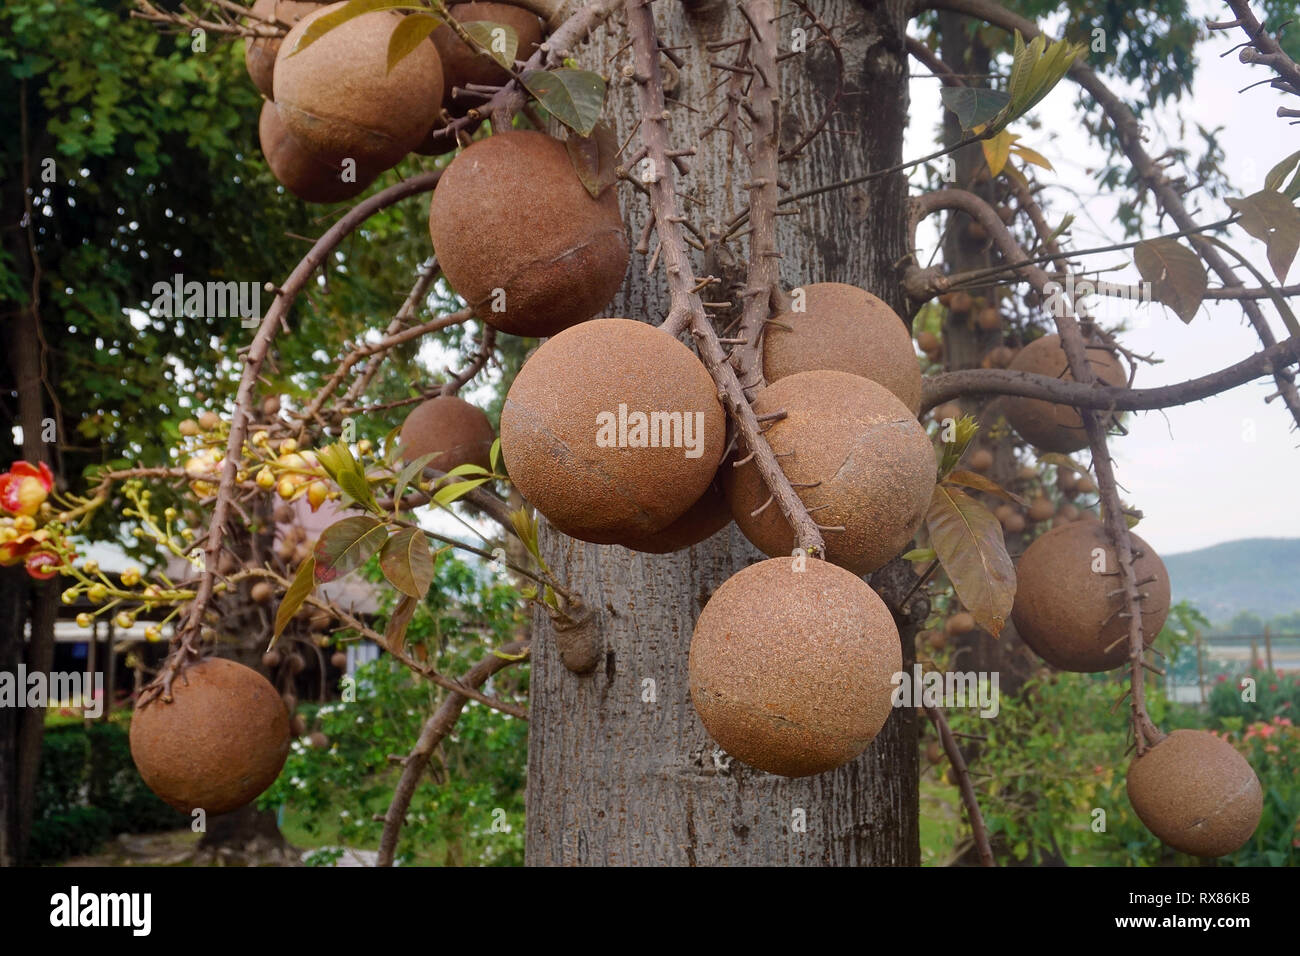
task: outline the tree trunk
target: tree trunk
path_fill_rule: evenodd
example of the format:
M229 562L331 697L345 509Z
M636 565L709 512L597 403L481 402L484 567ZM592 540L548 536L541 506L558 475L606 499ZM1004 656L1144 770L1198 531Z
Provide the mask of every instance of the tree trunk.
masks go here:
M796 781L755 771L721 754L696 717L688 691L687 656L695 618L718 585L759 556L734 526L679 556L653 556L589 545L545 531L546 560L597 614L604 646L602 664L591 674L574 676L559 661L555 632L543 615L536 622L531 683L527 849L529 864L695 865L744 864L905 865L919 863L915 711L897 709L867 753L836 771ZM825 0L814 5L822 21L835 26L845 61L845 94L826 132L781 171L794 191L898 163L907 108L903 4ZM905 178L898 175L806 200L801 216L780 219L783 286L836 280L865 287L907 315L895 268L905 251ZM707 132L725 102L707 62L732 56L705 51L704 43L741 37L747 28L732 4L660 3L654 10L662 41L681 50L685 64L670 95L699 111L670 106L673 148L695 147L690 176L678 185L704 205L687 204L686 215L704 225L724 221L742 206L743 158L730 155L725 132ZM782 63L783 142L789 146L819 117L834 86L835 61L824 42ZM646 278L644 258L636 256L621 294L605 313L659 322L669 310L661 276ZM622 142L636 125L632 89L623 83L611 89L610 107ZM603 64L625 41L612 26L583 56L587 64ZM645 220L645 202L629 190L621 193L630 236L636 239ZM802 18L787 3L782 8L782 50ZM726 253L698 266L717 275ZM896 566L891 598L908 579ZM902 636L910 667L913 625ZM729 251L744 258L743 239ZM600 68L618 74L622 60Z

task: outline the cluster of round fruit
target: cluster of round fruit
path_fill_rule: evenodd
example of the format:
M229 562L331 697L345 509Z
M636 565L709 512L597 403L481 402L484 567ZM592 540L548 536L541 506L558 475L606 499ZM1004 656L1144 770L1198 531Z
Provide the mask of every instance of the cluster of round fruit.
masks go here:
M389 45L404 16L393 10L378 9L347 20L300 48L304 34L313 23L344 8L344 3L326 4L301 0L257 0L252 9L257 26L272 20L291 28L286 37L249 39L245 45L245 60L250 77L267 99L258 125L262 148L274 176L294 195L311 202L339 202L357 195L410 152L446 152L457 147L455 137L436 136L450 118L466 115L471 107L465 88L475 84L501 84L509 75L489 53L470 48L447 24L440 25L389 70ZM542 22L529 10L506 3L451 4L448 12L457 22L507 27L514 33L516 56L527 60L542 39Z

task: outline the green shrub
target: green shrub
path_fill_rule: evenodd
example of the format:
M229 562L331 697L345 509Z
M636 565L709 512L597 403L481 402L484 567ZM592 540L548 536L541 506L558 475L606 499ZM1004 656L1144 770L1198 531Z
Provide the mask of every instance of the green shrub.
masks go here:
M148 789L131 760L127 726L117 721L88 725L77 724L46 727L36 793L36 812L27 854L31 862L50 862L93 851L117 833L137 833L187 827L190 820L169 807Z

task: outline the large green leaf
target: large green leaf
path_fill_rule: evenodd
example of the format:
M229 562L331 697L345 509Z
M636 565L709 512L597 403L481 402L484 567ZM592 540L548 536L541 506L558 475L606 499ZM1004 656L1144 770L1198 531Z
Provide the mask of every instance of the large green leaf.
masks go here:
M1285 158L1274 166L1266 176L1264 186L1264 190L1280 191L1288 174L1300 164L1300 151L1296 151Z
M417 528L402 528L385 542L380 552L380 567L388 581L400 591L413 597L423 598L430 586L434 575L434 562L425 533Z
M504 67L508 69L512 68L516 59L518 50L518 35L514 28L506 24L487 21L472 21L462 24L464 30L477 43L479 47Z
M992 513L976 500L953 487L941 484L936 487L925 520L932 545L959 598L980 626L995 637L999 635L1011 610L1016 590L1015 571L1006 549L1001 526Z
M1008 94L999 90L971 87L949 87L941 88L940 94L944 106L955 114L962 128L967 131L986 124L1004 110L1010 100Z
M583 136L590 136L602 114L606 88L605 80L598 74L590 71L563 68L550 71L532 70L525 72L521 78L522 83L544 108L548 110L558 121Z
M420 10L424 8L412 5L411 0L349 0L344 6L316 18L301 34L289 55L295 55L303 50L338 26L361 15L378 10Z
M318 581L327 582L348 573L361 565L383 545L388 536L388 530L386 524L368 516L358 515L343 519L325 529L316 543L314 553L316 564L315 574Z
M443 22L440 18L424 13L415 13L404 17L391 34L387 54L387 72L391 72L402 60L416 50L423 41Z
M1189 323L1194 317L1202 302L1208 286L1208 278L1200 257L1173 238L1159 238L1138 243L1134 248L1134 262L1142 278L1150 284L1153 298L1171 308L1184 323Z
M272 647L289 622L302 607L306 599L313 591L315 584L315 555L308 555L299 566L294 578L286 592L277 611L273 630Z

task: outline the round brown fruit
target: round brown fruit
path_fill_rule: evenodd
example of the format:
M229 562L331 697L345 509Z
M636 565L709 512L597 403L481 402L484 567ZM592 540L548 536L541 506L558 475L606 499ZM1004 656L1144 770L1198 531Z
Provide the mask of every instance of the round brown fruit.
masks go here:
M474 464L486 470L490 468L490 451L496 437L490 421L482 410L457 396L437 396L416 407L406 418L400 434L400 452L404 461L411 462L427 454L437 453L425 466L445 472L463 464Z
M949 303L950 310L955 313L964 313L969 312L975 302L969 293L962 291L958 291L953 293Z
M305 718L300 714L294 714L291 719L290 724L290 729L293 737L303 737L307 732L307 724ZM296 698L294 698L293 702L296 707Z
M129 736L131 755L146 784L164 801L186 814L199 807L211 814L222 814L246 805L275 781L288 755L290 738L289 715L272 685L255 670L227 659L209 658L187 668L173 684L171 702L160 698L134 711Z
M348 661L346 652L342 651L336 651L330 658L331 663L334 668L341 671L346 671Z
M314 731L309 736L309 743L312 748L317 749L327 749L330 744L328 736L320 731Z
M1089 476L1081 476L1078 481L1075 489L1079 494L1090 495L1097 493L1098 487L1095 481Z
M723 492L721 476L716 476L700 498L685 512L664 529L642 538L624 540L621 544L629 549L645 553L662 554L674 553L703 542L732 523L730 507ZM722 468L731 467L725 462Z
M586 320L605 307L621 286L628 262L628 244L615 189L609 187L596 200L579 179L562 142L535 131L508 131L469 145L445 170L430 203L430 233L439 262L450 285L484 321L506 334L546 337Z
M982 473L987 471L993 466L994 460L993 453L989 450L984 448L980 448L973 451L967 461L968 466L971 470Z
M795 303L802 299L803 311L787 311L776 316L763 335L763 370L769 385L792 374L818 370L834 370L861 376L883 385L916 415L921 399L921 374L906 324L886 303L863 289L841 283L815 283L795 291Z
M1044 496L1039 496L1032 500L1028 512L1028 516L1031 521L1039 522L1049 520L1055 515L1056 509L1054 503L1048 498Z
M973 616L968 612L960 612L951 616L945 624L945 633L949 636L956 636L967 633L975 629L976 622Z
M935 741L931 741L927 746L926 751L926 757L929 763L933 765L940 763L943 758L943 752L939 743Z
M1005 503L995 508L994 515L1004 526L1011 516L1017 514L1016 509L1010 504Z
M821 526L844 526L845 531L824 530L827 559L860 575L880 568L903 549L918 529L932 496L936 478L935 456L930 440L910 410L882 385L844 372L824 370L798 373L777 381L759 392L753 404L758 415L786 412L765 433L786 476ZM734 520L749 540L770 557L792 554L795 544L794 532L776 505L765 507L769 493L753 460L723 473Z
M260 92L269 99L273 98L273 77L275 62L283 39L279 37L245 38L245 64L250 77ZM251 11L264 20L249 19L250 25L265 26L264 19L273 18L283 24L291 26L304 17L320 8L321 3L302 0L256 0Z
M255 582L250 589L250 596L253 601L257 603L268 603L274 597L274 588L269 582L260 580Z
M928 646L933 650L939 651L944 649L947 645L947 635L941 631L929 631L927 639Z
M1000 329L1002 325L1002 319L999 310L993 306L986 306L978 311L976 318L976 323L979 329L988 332L996 331Z
M729 755L760 770L793 778L825 772L852 760L867 748L892 712L893 675L902 669L901 643L892 616L876 593L854 574L814 558L801 565L787 557L753 564L725 581L710 598L696 624L689 654L690 692L697 712L708 733Z
M379 171L392 167L420 142L436 120L442 96L442 70L436 47L426 39L389 71L387 57L390 38L405 18L389 10L372 10L339 25L296 54L293 49L308 27L322 16L343 9L342 2L323 7L299 21L285 38L277 57L274 78L274 98L285 127L307 149L328 165L339 168L347 158L355 161L358 168Z
M1232 853L1249 841L1261 819L1263 799L1260 781L1246 759L1228 742L1202 730L1175 730L1129 764L1126 787L1130 803L1147 829L1173 849L1203 857L1216 857Z
M933 420L942 425L945 421L950 419L954 422L958 421L964 414L963 410L959 404L954 402L950 402L937 406L932 412Z
M1004 399L1006 419L1025 441L1044 451L1069 453L1086 447L1088 440L1079 411L1072 407L1029 398L1009 396ZM1068 363L1058 335L1053 334L1039 338L1021 350L1008 368L1070 382L1074 380L1068 369ZM1127 382L1127 377L1114 353L1099 347L1089 347L1087 353L1094 375L1100 384L1122 388ZM1103 414L1103 425L1109 422Z
M354 181L345 181L343 170L335 167L318 158L293 137L285 127L274 104L268 101L263 104L259 122L259 140L269 168L277 181L296 197L307 202L326 203L343 201L354 197L364 191L376 176L357 167Z
M1080 509L1070 504L1063 504L1056 513L1055 519L1064 523L1069 523L1078 520L1080 516Z
M1015 512L1002 522L1004 530L1009 533L1016 534L1023 533L1026 527L1026 521L1023 515L1019 512Z
M928 331L922 331L916 334L917 345L927 356L933 353L937 353L941 347L941 340L936 334Z
M266 652L262 658L262 665L269 670L273 670L281 665L282 660L282 656L280 651L272 649Z
M620 318L605 318L583 323L548 339L524 364L510 387L501 414L501 453L511 477L521 494L562 532L585 541L609 544L640 540L666 528L703 495L716 474L724 450L726 423L713 381L697 357L676 338L651 325Z
M1003 369L1008 367L1015 359L1017 351L1007 346L1003 345L994 347L984 357L981 363L982 367Z
M1128 659L1128 621L1118 616L1120 597L1115 595L1117 562L1103 526L1095 521L1074 521L1049 530L1034 541L1020 558L1016 568L1017 588L1012 614L1018 635L1044 660L1061 670L1099 673L1120 666ZM1142 626L1145 642L1150 645L1162 628L1170 605L1170 582L1162 561L1142 538L1130 533L1131 548L1143 554L1133 562L1138 581L1155 578L1142 586Z
M463 87L467 84L500 85L509 80L509 73L491 56L475 52L457 36L450 26L443 24L432 33L432 40L439 53L443 72L444 106L450 114L457 117L464 116L470 108L485 103L481 97L466 98L458 101L452 94L453 87ZM537 49L542 37L542 24L538 17L527 9L509 3L472 2L449 5L448 12L458 23L486 22L511 28L517 37L518 43L515 59L527 61Z

